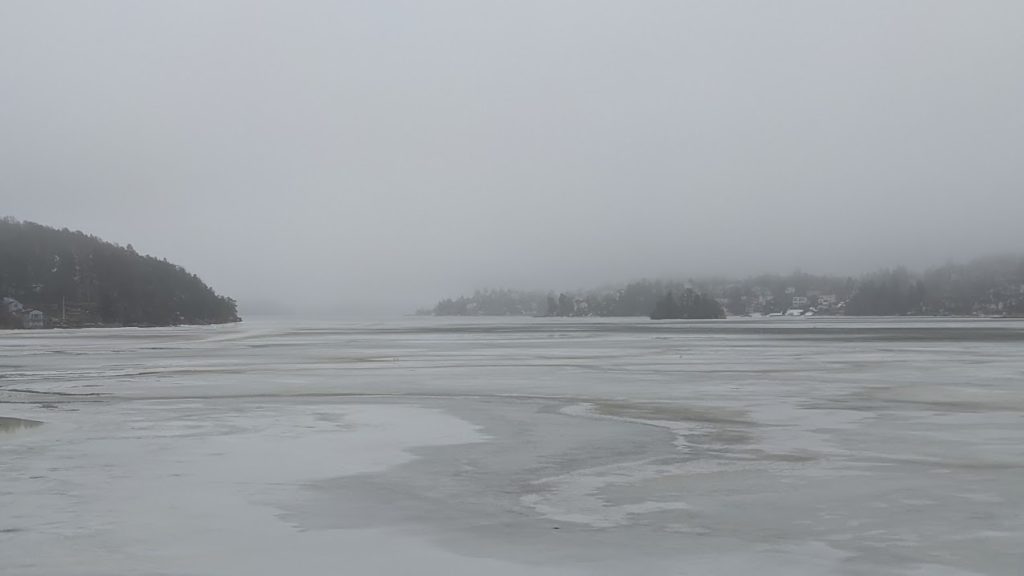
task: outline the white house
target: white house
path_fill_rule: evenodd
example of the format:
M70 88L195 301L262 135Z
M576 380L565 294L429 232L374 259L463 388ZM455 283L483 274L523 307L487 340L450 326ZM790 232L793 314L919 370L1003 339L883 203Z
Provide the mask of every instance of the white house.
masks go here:
M28 329L37 329L45 327L45 317L42 311L36 310L31 310L24 317L24 327Z
M573 300L573 314L576 316L585 316L589 315L589 306L586 300L578 297Z
M792 301L792 308L801 308L806 307L809 303L809 299L805 296L793 296Z

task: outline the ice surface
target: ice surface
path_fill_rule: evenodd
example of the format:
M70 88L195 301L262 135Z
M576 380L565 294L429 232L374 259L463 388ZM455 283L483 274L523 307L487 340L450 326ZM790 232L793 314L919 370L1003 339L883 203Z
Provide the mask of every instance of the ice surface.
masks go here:
M415 319L394 322L249 322L236 326L0 333L0 570L4 575L155 574L625 574L1019 574L1024 558L1024 323L1018 321L818 319L659 323L631 320L499 319Z

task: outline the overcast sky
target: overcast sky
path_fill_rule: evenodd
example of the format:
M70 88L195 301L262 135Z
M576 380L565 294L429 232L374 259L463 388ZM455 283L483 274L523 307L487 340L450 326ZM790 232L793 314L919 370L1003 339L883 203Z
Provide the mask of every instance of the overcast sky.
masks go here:
M307 307L407 310L478 287L573 288L640 278L794 270L848 274L900 263L921 267L993 252L1024 252L1024 2L948 1L480 1L79 1L3 0L0 4L0 214L85 231L183 265L244 305L272 299Z

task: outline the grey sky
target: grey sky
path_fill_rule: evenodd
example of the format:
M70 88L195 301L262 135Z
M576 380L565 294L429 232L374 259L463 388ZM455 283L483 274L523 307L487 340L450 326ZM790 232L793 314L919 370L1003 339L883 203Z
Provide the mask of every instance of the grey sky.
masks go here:
M1024 3L1017 1L562 2L558 1L259 2L255 1L59 2L4 0L0 5L0 214L86 231L184 265L241 302L269 299L324 306L406 309L479 286L568 288L648 277L793 270L852 273L898 263L922 266L986 253L1024 250Z

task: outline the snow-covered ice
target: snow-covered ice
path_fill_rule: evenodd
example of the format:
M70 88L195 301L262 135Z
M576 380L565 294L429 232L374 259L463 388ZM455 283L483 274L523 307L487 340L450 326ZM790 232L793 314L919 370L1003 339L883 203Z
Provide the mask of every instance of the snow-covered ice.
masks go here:
M376 323L255 321L233 326L0 333L0 572L5 575L196 574L624 574L1020 574L1024 551L1024 321L769 319L745 321L657 323L637 320L417 319Z

